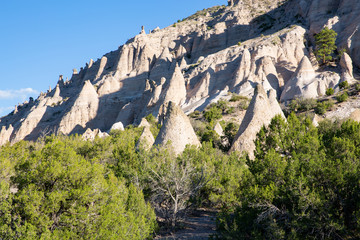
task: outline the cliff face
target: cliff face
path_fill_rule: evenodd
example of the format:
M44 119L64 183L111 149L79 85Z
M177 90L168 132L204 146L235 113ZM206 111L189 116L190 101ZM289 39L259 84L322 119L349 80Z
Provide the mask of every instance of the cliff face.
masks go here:
M15 142L23 139L32 140L44 135L54 133L83 133L87 128L108 131L114 123L120 122L126 125L139 123L143 117L151 113L157 116L161 105L169 101L175 102L187 113L205 108L210 102L226 95L230 91L243 95L252 96L256 85L261 84L265 91L275 90L276 99L288 100L294 97L287 86L303 86L304 81L311 81L316 90L306 88L295 92L300 98L305 91L313 97L323 94L325 88L329 86L336 87L341 78L342 71L340 67L331 72L318 72L313 53L313 34L318 32L325 26L332 28L338 33L337 45L346 49L352 61L355 68L360 68L360 5L357 0L292 0L286 1L234 0L226 7L216 7L200 12L164 29L156 29L147 34L143 31L116 50L106 54L96 61L91 61L78 72L74 71L72 78L68 81L59 80L56 88L40 95L38 99L22 104L12 113L0 119L0 144L8 141ZM314 77L304 80L303 69L313 67ZM308 60L299 67L304 57ZM352 77L352 72L345 76ZM352 68L347 64L347 70Z

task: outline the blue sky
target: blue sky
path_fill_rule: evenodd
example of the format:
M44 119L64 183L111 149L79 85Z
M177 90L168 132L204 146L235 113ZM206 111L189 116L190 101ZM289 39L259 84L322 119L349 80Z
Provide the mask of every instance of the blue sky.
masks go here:
M104 0L100 1L90 0L63 0L59 1L47 0L13 0L0 2L0 116L5 115L13 110L15 105L26 100L31 96L36 98L40 91L46 91L50 86L54 87L60 74L70 78L72 73L72 69L83 67L91 58L95 60L110 51L115 50L129 39L139 33L143 24L147 32L157 26L163 28L202 9L217 5L227 5L227 0L157 0L153 1L145 0L132 1L118 0Z

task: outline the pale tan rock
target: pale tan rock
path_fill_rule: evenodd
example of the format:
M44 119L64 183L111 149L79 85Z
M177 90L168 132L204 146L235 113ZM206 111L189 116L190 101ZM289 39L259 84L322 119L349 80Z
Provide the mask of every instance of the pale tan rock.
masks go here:
M356 109L351 113L349 118L355 121L360 122L360 109Z
M353 68L352 61L349 55L345 52L341 57L340 62L340 64L342 68L342 81L346 81L351 84L355 82L356 81L353 76Z
M10 124L8 128L5 127L7 126L2 126L2 127L0 131L0 146L5 144L10 141L11 134L12 134L14 129L11 124Z
M101 138L105 138L105 137L109 136L109 134L101 132L101 130L97 129L91 130L90 128L86 128L88 129L83 133L82 137L84 140L91 141L95 140L95 139L97 136Z
M142 118L140 124L139 123L138 127L150 127L150 123L144 118Z
M122 123L123 122L117 122L113 124L110 130L110 131L115 130L117 130L124 131L124 127Z
M134 124L150 113L158 114L160 105L169 100L180 101L181 106L185 112L204 109L208 104L224 97L226 87L231 92L252 97L256 83L261 83L266 90L275 89L278 95L289 85L301 87L296 97L316 97L324 94L328 87L336 88L339 82L349 79L350 67L349 61L344 61L342 75L332 72L315 72L318 68L310 46L314 44L313 34L319 32L325 25L338 32L337 45L340 49L346 49L353 62L353 66L360 67L360 31L358 25L360 21L360 4L355 0L310 0L288 1L279 7L281 0L267 1L243 1L235 0L232 7L221 9L216 17L212 13L179 23L176 27L158 28L151 34L140 34L128 40L126 44L104 55L101 60L91 61L79 72L75 69L71 81L58 81L60 93L55 89L49 94L41 94L36 101L31 101L28 106L19 104L16 114L5 116L1 122L13 125L12 142L23 139L34 140L44 132L57 132L68 118L84 82L88 79L97 89L99 101L95 119L91 113L83 111L84 115L79 114L79 119L72 115L73 124L79 120L79 134L87 128L111 129L112 123L120 121L125 125ZM293 77L298 79L294 74L304 56L310 56L315 76L311 78L301 74L301 81L290 84ZM184 82L177 91L170 91L170 81L174 75L175 63L179 63ZM262 22L254 20L261 15L270 17L276 20L268 30L261 29ZM335 115L348 117L351 111L346 108ZM295 97L286 89L283 94L288 95L288 99ZM145 83L146 79L150 80L150 90ZM298 26L299 15L304 24ZM169 81L162 84L163 76Z
M186 145L192 145L199 146L201 145L193 129L189 119L183 112L179 106L172 102L167 103L169 104L165 104L166 112L164 119L163 125L155 141L154 145L164 146L169 142L175 154L179 154L185 149Z
M145 126L141 135L137 143L136 144L136 149L138 150L143 149L148 151L149 150L150 150L155 141L154 137L151 132L149 126Z
M100 78L103 73L108 60L106 56L103 56L101 59L99 68L97 73L95 77L95 79L96 79Z
M221 126L219 122L218 122L215 126L213 130L221 137L222 136L224 136L224 132L222 127Z
M251 57L250 53L248 49L245 49L242 55L239 67L236 72L235 75L233 86L235 87L237 86L245 80L247 79L250 74L251 61Z
M252 160L254 156L255 145L254 140L256 139L256 135L260 130L262 126L270 124L271 120L275 115L279 114L282 116L284 116L282 111L281 111L280 107L272 106L278 104L277 102L271 101L271 103L261 84L257 84L255 92L253 97L247 110L238 132L234 139L231 147L230 152L235 151L243 152L247 152ZM278 112L273 110L278 109ZM270 95L274 95L273 93Z
M316 74L314 70L308 57L304 56L297 69L294 75L287 83L284 87L284 89L281 95L281 101L287 101L296 98L314 98L318 96L317 89L311 88L306 87L315 80Z
M319 126L319 122L323 120L324 119L320 116L316 114L314 114L311 118L312 122L315 127Z
M180 66L176 66L173 74L171 79L170 79L168 87L165 90L163 103L166 103L171 101L177 105L181 105L185 102L186 98L186 93L185 80L183 76L179 67Z
M13 133L10 139L12 143L17 142L24 139L27 136L32 133L32 132L38 125L46 112L47 108L46 104L48 99L42 98L44 99L40 100L37 104L32 107L26 117L22 119L14 129Z
M95 118L98 110L99 101L98 96L93 86L90 81L86 81L78 97L71 108L70 111L65 114L60 123L59 131L65 134L68 134L73 131L76 126L78 125L83 128L85 128L87 123L91 120Z

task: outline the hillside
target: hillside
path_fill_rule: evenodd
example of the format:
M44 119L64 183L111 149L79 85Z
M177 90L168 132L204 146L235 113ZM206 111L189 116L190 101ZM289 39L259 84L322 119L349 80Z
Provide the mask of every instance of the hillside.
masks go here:
M326 89L331 87L336 90L340 81L352 79L353 74L338 64L331 68L319 68L314 55L314 34L319 32L325 25L338 33L337 42L338 49L346 49L351 58L346 64L353 66L355 73L360 66L360 34L358 30L360 19L360 7L355 0L336 0L322 1L318 0L286 1L282 0L268 1L245 0L243 1L230 1L228 6L219 6L203 10L164 29L154 29L147 34L143 28L140 33L116 50L106 54L96 61L91 60L79 71L75 70L70 80L64 80L61 75L56 87L20 105L10 114L0 119L0 144L9 141L13 143L23 139L34 140L44 135L83 133L88 129L99 129L103 132L109 131L114 124L120 122L125 126L140 123L141 119L151 113L155 116L159 115L160 106L169 101L176 103L188 114L196 110L202 111L208 105L231 93L251 97L257 82L267 91L271 89L275 90L277 99L282 102L297 97L317 97L325 94ZM310 71L313 73L301 77L298 72ZM288 88L300 87L296 93Z

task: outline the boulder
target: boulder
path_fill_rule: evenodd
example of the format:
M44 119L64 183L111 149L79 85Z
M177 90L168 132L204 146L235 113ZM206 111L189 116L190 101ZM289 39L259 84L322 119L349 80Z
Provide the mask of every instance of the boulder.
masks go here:
M224 136L224 132L222 127L221 126L219 122L218 122L215 126L213 130L221 137L222 136Z
M115 130L117 130L124 131L124 127L122 123L123 122L117 122L113 124L110 130L110 131Z
M90 128L86 128L88 129L83 133L82 138L85 140L89 141L93 141L96 137L97 136L101 138L103 138L109 136L109 134L101 132L101 130L100 129L96 129L92 130Z

